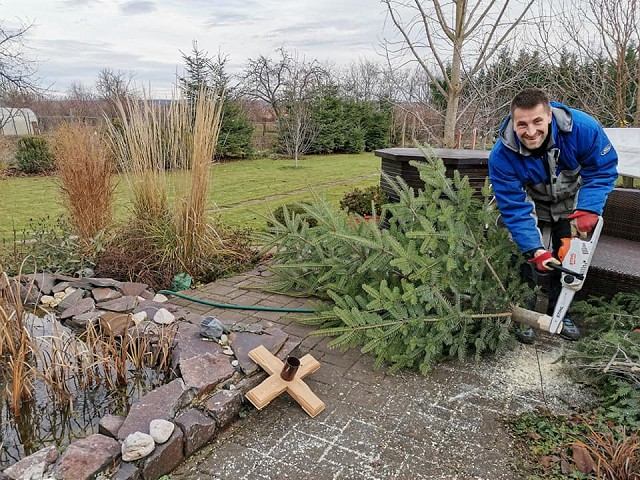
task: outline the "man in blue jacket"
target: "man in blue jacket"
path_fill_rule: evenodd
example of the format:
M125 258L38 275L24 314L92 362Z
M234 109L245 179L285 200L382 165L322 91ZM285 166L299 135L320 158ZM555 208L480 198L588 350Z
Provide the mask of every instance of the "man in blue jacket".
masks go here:
M520 91L511 102L511 113L502 124L497 141L489 157L489 174L502 218L514 241L533 267L533 279L545 289L549 300L547 313L552 314L560 289L560 274L549 267L550 262L559 264L568 247L572 223L581 236L592 231L603 211L609 192L613 189L617 176L617 155L602 127L594 118L583 112L549 100L544 91L531 88ZM574 323L566 316L560 336L573 340L581 335ZM518 338L525 343L532 343L536 337L532 328L517 331ZM550 232L551 242L542 240Z

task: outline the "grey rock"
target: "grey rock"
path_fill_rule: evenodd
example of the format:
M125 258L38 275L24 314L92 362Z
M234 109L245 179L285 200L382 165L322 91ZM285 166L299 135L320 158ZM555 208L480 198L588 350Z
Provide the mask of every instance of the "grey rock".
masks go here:
M150 434L156 444L162 444L166 442L171 436L175 428L175 424L169 421L162 419L155 419L150 421L149 430Z
M100 434L114 438L117 438L117 434L125 419L125 417L117 415L107 414L99 420L99 432Z
M145 459L143 468L142 468L144 480L154 480L174 470L184 459L183 438L183 434L181 429L177 428L167 442L161 445L158 445L153 453Z
M207 412L216 422L217 428L224 428L234 421L239 412L242 405L242 392L239 390L220 390L208 399L205 405Z
M87 267L79 270L74 273L78 276L82 278L87 277L92 277L95 275L95 271L92 269Z
M203 340L200 336L200 327L187 323L180 323L175 339L176 345L172 354L172 364L175 368L184 360L207 353L216 354L222 352L222 347L216 342Z
M101 317L105 312L101 310L93 310L83 314L74 316L64 324L80 329L86 329L89 324L96 324Z
M24 285L20 285L20 295L23 303L30 305L37 305L39 302L40 296L38 292L38 288L34 285L25 287Z
M216 421L202 412L193 407L176 417L175 421L184 433L184 445L185 457L189 457L199 449L211 441L215 435L217 430Z
M187 315L185 312L183 317L182 309L175 305L168 303L164 303L154 302L150 300L139 303L137 307L135 308L134 313L137 313L141 311L145 311L149 318L153 318L157 311L164 308L175 315L177 319L182 318Z
M116 312L127 312L134 309L138 304L137 297L133 296L122 296L122 297L104 302L99 302L97 305L98 308L105 310Z
M235 371L233 367L230 363L228 357L219 353L214 354L208 353L182 360L180 364L180 372L187 388L192 388L196 390L198 395L211 391L221 382L231 377Z
M126 462L122 462L119 467L118 470L112 480L141 480L141 472L137 465L133 463Z
M202 319L201 324L202 330L200 334L205 338L216 339L220 339L222 335L230 332L227 328L220 320L213 316L208 316L203 318Z
M235 332L230 335L230 342L233 347L233 351L240 364L240 366L245 374L249 375L261 368L249 358L249 352L258 346L262 345L274 354L281 348L288 338L288 334L276 327L270 327L265 330L265 334L259 335L253 333L243 332Z
M114 289L110 288L94 288L92 291L92 295L96 302L104 302L110 300L116 299L122 297L122 294L118 291Z
M61 480L86 480L93 479L95 475L114 464L120 455L120 445L118 441L112 438L99 434L93 434L85 438L74 441L68 446L55 467L55 476Z
M93 299L89 297L81 299L74 305L62 311L59 317L62 320L86 313L91 311L95 308L95 303ZM74 294L72 293L70 296Z
M147 289L148 285L142 283L130 282L120 282L117 287L124 296L131 296L136 297L140 295Z
M65 289L71 286L70 282L60 282L55 285L52 289L53 294L65 291Z
M178 410L190 402L193 395L186 387L182 379L176 379L166 384L161 386L143 396L131 406L130 410L118 433L118 439L125 439L128 435L137 431L144 433L149 433L149 425L151 420L159 418L168 419L173 418Z
M146 290L139 294L139 296L143 297L146 300L151 300L153 299L155 295L154 292L147 289L148 290Z
M102 288L107 287L117 287L123 283L114 279L106 278L84 278L85 281L96 287Z
M83 289L79 288L73 292L65 297L58 306L59 311L64 311L70 308L76 304L84 298L86 292Z
M302 339L295 337L290 336L277 353L276 355L279 359L284 361L287 357L294 353L301 343Z
M61 274L53 274L53 276L56 281L65 282L72 282L76 280L78 279L75 277L70 276Z
M39 290L41 294L50 295L54 286L55 282L55 278L51 274L44 272L40 273L24 275L29 281L34 281Z
M4 470L4 474L9 478L13 480L18 480L36 478L43 478L45 473L50 465L54 464L58 457L58 453L55 446L48 446L22 459L13 465Z
M256 373L239 381L236 388L244 394L257 386L265 380L269 375L265 371L261 370L262 371Z
M121 450L123 462L129 462L141 459L151 454L155 448L155 443L151 435L137 431L132 433L125 438L122 444Z

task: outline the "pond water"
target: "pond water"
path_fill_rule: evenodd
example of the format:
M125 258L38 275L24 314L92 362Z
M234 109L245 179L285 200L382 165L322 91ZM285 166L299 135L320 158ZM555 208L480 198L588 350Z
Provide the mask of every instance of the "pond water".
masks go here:
M42 448L51 445L65 447L74 440L97 432L100 419L107 414L126 415L132 403L151 390L172 380L176 376L171 372L163 372L150 368L135 370L131 365L127 372L127 381L125 386L115 389L106 387L103 382L83 390L73 387L73 383L67 382L72 393L65 401L52 396L47 385L42 379L36 378L34 384L33 399L22 402L20 414L16 417L10 405L8 369L4 365L0 375L0 471Z

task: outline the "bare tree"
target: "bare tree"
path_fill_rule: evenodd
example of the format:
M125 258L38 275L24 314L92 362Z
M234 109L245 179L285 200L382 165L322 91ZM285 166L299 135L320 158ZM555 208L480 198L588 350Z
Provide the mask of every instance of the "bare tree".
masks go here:
M113 105L119 100L123 102L130 96L134 94L132 85L134 77L132 73L118 70L116 71L109 68L104 68L99 72L96 84L96 89L99 97Z
M318 131L317 125L314 124L311 114L311 107L309 102L298 99L287 105L285 114L278 120L279 128L280 140L287 155L295 160L295 166L298 167L299 157L307 152L311 146L317 135Z
M100 107L98 103L99 98L95 91L83 84L78 82L71 84L66 95L66 103L68 107L68 115L75 118L82 119L89 117L99 116Z
M35 77L36 70L34 62L26 58L24 54L24 38L31 26L29 25L11 29L6 27L0 23L0 93L4 93L13 91L22 92L38 92L38 88Z
M275 60L269 57L260 56L256 59L249 59L244 76L244 87L246 95L263 101L270 105L273 110L276 119L280 119L283 113L282 108L284 99L291 99L292 92L298 98L306 96L328 77L327 70L316 60L307 61L296 53L281 48L277 50L279 57Z
M576 98L583 101L580 106L599 118L606 124L626 126L633 122L636 126L640 126L640 88L640 10L640 0L578 0L570 2L550 3L543 22L539 24L540 36L543 40L540 45L545 51L547 56L562 74L557 80L563 82L565 89L573 90ZM568 55L574 55L580 65L588 67L588 79L567 69L558 69ZM635 83L635 99L631 97L633 89L628 88Z
M415 61L425 73L434 89L445 101L444 128L444 146L454 147L456 126L459 116L458 109L461 95L475 74L482 69L507 40L529 11L535 0L529 0L518 9L515 0L455 0L445 3L440 0L425 1L415 0L383 0L399 38L385 40L385 45L388 55L404 64Z

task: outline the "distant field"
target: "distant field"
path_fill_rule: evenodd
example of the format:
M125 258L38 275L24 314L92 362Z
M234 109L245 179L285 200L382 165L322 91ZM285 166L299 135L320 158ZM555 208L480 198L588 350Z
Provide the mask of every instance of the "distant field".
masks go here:
M282 204L311 198L313 192L322 194L336 203L345 192L357 186L365 186L378 184L381 160L370 152L353 155L310 156L301 160L299 168L295 168L292 160L256 159L217 164L211 167L210 211L212 215L220 214L223 220L229 224L260 229L265 225L261 216ZM48 216L57 217L64 212L55 176L0 179L0 240L12 238L14 229L19 232L27 226L30 220ZM123 178L119 178L116 203L116 218L121 219L125 217L129 203L129 190Z

